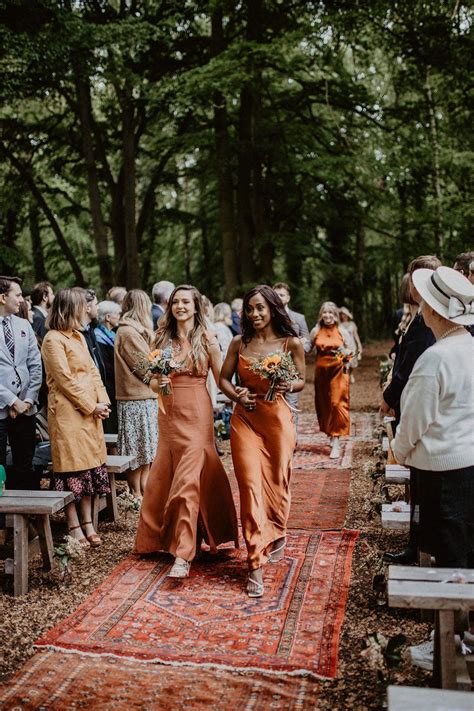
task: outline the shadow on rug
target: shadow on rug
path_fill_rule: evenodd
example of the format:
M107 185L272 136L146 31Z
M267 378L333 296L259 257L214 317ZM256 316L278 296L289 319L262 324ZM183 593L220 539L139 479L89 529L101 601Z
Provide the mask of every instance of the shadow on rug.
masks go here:
M291 711L304 708L316 708L319 688L318 682L310 677L279 677L267 674L235 673L218 669L210 670L191 667L176 667L148 664L132 660L108 657L99 658L77 653L43 651L36 654L8 684L1 689L2 709L9 711L16 709L31 711L44 708L53 711L75 708L118 711L129 709L146 709L150 711L171 711L178 708L207 709L211 706L220 709L287 709Z
M291 505L288 528L293 529L339 529L343 528L347 511L351 473L350 469L323 469L315 471L304 469L294 469L291 480Z
M170 664L205 665L233 670L255 670L335 677L339 640L349 585L352 553L358 534L351 531L323 532L293 531L288 534L287 556L280 563L265 566L265 596L259 599L250 599L245 594L246 570L244 551L223 550L216 556L209 556L192 565L190 577L182 581L169 580L170 556L161 555L151 558L128 557L79 608L74 614L44 635L36 645L101 654L109 654Z

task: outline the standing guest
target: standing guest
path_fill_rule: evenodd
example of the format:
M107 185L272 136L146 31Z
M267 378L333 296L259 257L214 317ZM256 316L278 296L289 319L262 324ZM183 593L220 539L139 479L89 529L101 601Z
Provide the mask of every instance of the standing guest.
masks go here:
M109 289L106 295L107 300L113 301L122 306L123 301L127 292L126 288L122 286L114 286Z
M159 321L164 314L167 307L170 296L176 286L172 282L163 280L155 283L152 289L152 296L153 300L152 311L153 331L157 329Z
M231 303L232 315L232 323L230 327L233 335L240 335L241 331L241 320L243 300L240 298L234 298Z
M21 318L27 320L32 326L33 322L33 310L32 306L31 301L26 301L24 294L22 292L23 300L20 304L17 316L18 315Z
M36 404L42 380L42 365L36 338L30 323L17 315L23 300L21 288L21 280L15 277L0 276L0 464L6 467L7 441L11 448L13 464L13 474L7 481L7 488L32 490L39 488L39 482L33 477L32 462L35 449L35 420Z
M468 252L462 253L457 256L454 263L453 268L457 271L464 275L474 285L474 251L470 251ZM470 332L471 336L474 336L474 325L466 325L466 329Z
M410 292L412 299L417 305L417 312L410 322L403 336L399 342L390 381L384 390L381 411L385 415L395 415L394 430L398 425L400 418L400 410L401 396L415 364L424 351L435 343L435 338L429 327L425 323L419 311L420 297L413 283L413 274L419 269L429 269L434 270L441 266L440 260L435 255L424 255L414 259L409 265L407 272L410 278ZM408 544L403 551L394 553L386 552L384 556L386 561L391 563L410 564L416 561L418 544L417 534L418 530L416 515L418 508L418 490L416 472L410 471L410 530Z
M33 307L33 330L38 337L41 344L47 331L46 324L46 320L54 298L54 293L52 284L47 281L43 281L36 284L31 292L31 300Z
M105 378L105 385L111 405L111 410L109 418L104 423L104 432L113 434L117 433L118 426L117 413L117 407L115 393L114 350L115 337L121 314L121 306L113 301L103 301L98 304L97 315L97 325L94 332L97 345L104 368Z
M86 302L86 308L82 332L92 359L98 369L102 381L105 386L106 378L105 367L103 362L101 353L97 343L93 324L96 322L98 313L98 301L94 289L85 289L84 294Z
M357 326L353 320L353 316L347 307L344 306L339 309L339 314L340 322L339 326L344 335L345 340L351 350L354 354L354 356L350 362L350 382L354 383L355 381L352 370L357 367L358 363L362 356L362 344L359 335Z
M399 291L399 301L403 306L397 309L393 323L393 331L394 345L389 354L395 358L400 341L404 336L411 322L416 315L419 306L413 297L411 287L411 279L409 274L405 273L401 279Z
M330 459L337 459L340 455L340 444L339 437L350 435L349 394L349 377L342 353L342 349L351 350L344 334L339 327L339 310L335 303L329 301L322 304L319 314L318 323L313 329L310 336L310 353L313 348L316 352L314 383L315 393L315 406L320 430L330 437L331 448Z
M48 425L52 457L54 489L60 491L72 491L75 501L66 507L66 517L69 533L86 548L99 546L101 541L92 523L91 497L111 492L106 467L106 451L102 423L109 415L109 399L81 332L87 307L84 290L79 288L67 288L57 291L47 323L48 331L42 344L42 355L46 372L48 391Z
M296 441L292 412L283 396L288 391L301 391L304 386L305 363L303 346L279 298L270 286L260 285L248 291L243 300L242 335L233 338L221 374L220 385L223 392L237 404L231 422L231 444L234 467L239 486L242 529L247 548L249 574L246 591L249 597L260 597L264 594L263 567L266 562L276 563L283 558L286 539L286 529L290 506L290 490L291 464ZM276 384L277 398L273 402L264 399L269 383L250 369L249 365L270 354L291 353L300 378L290 384L282 381ZM233 374L238 373L240 387L232 385Z
M145 291L134 289L126 293L122 306L123 312L115 339L115 385L118 419L118 436L117 449L119 455L135 456L137 464L136 468L127 472L128 483L133 495L140 499L144 492L150 466L155 456L158 438L157 417L157 398L149 385L142 382L146 371L138 365L140 358L145 358L150 353L153 340L151 313L151 302Z
M135 553L166 551L176 557L168 576L178 578L187 577L195 555L200 553L202 536L213 552L219 544L233 541L238 548L237 518L229 482L215 449L212 405L206 387L207 374L210 368L218 381L221 362L221 356L216 337L207 332L200 292L195 287L183 284L172 292L165 314L160 323L155 340L155 348L172 347L175 361L181 366L171 377L159 376L151 381L156 389L166 386L172 387L172 394L163 396L165 412L159 411L159 446L151 470L143 501L135 545Z
M214 318L213 329L216 335L221 351L224 360L233 337L230 327L232 323L232 313L230 305L224 302L220 302L214 306Z

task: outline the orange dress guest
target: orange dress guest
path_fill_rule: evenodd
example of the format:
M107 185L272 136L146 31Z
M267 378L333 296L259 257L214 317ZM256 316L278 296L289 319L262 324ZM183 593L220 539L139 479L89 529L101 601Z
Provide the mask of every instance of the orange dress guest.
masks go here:
M245 295L242 319L242 336L235 337L230 345L221 375L221 390L237 403L231 422L231 447L236 476L239 486L242 529L247 548L249 575L246 591L251 598L263 596L263 565L268 562L276 562L284 557L286 526L290 508L290 487L291 465L296 439L292 411L282 395L287 391L298 392L304 387L304 351L281 301L269 286L257 286ZM300 375L298 379L290 384L281 381L276 387L278 394L275 401L266 401L264 397L269 387L269 382L250 370L250 364L272 353L290 352ZM231 382L235 371L238 375L239 386L235 388Z
M331 302L325 302L320 311L319 321L311 335L312 347L316 349L315 374L314 378L315 396L315 407L320 430L330 437L332 447L330 457L335 459L340 456L339 436L349 436L350 430L349 401L349 375L343 362L335 353L341 348L346 347L343 335L338 326L339 319L337 306Z
M200 292L194 286L178 286L172 294L156 335L156 349L171 348L175 364L180 367L171 376L158 376L152 380L152 386L158 391L166 385L170 388L170 395L161 395L164 411L160 408L158 417L160 435L157 453L151 468L144 494L135 545L135 553L167 551L176 558L168 576L177 578L188 577L191 562L200 548L202 536L213 551L219 544L232 541L238 546L237 517L229 482L215 448L212 404L206 386L207 375L210 368L218 381L221 361L220 350L217 340L206 332Z

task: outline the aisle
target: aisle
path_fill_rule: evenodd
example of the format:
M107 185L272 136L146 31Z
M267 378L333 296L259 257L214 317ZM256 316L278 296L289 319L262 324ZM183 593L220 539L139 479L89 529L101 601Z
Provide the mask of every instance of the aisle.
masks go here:
M347 507L352 457L352 436L343 442L340 460L329 460L329 448L310 414L300 415L300 436L294 463L287 555L283 561L265 568L266 595L261 599L249 599L245 594L245 549L220 551L217 559L206 554L192 566L190 579L178 582L165 577L171 562L167 556L139 559L129 555L70 617L49 631L38 641L38 652L6 686L3 709L133 708L148 709L206 708L211 704L216 708L275 709L316 708L320 685L317 678L333 678L337 673L338 647L350 579L351 559L358 532L342 530ZM358 412L353 418L354 438L372 438L372 416Z

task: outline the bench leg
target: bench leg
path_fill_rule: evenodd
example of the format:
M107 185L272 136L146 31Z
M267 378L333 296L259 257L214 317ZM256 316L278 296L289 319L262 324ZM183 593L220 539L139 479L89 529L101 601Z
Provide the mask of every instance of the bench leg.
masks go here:
M54 555L54 548L50 524L49 514L36 516L39 532L40 546L43 560L44 568L49 571L53 569L55 560Z
M115 473L108 471L111 493L106 495L107 507L107 514L110 521L115 522L118 518L118 510L116 490Z
M435 616L434 658L434 681L437 686L444 689L457 689L456 672L456 655L454 635L454 611L450 610L437 610Z
M98 500L100 499L99 495L93 495L91 498L91 520L95 531L99 530L98 529L99 505L100 501Z
M28 591L28 516L20 514L13 514L14 541L14 597L25 595Z

